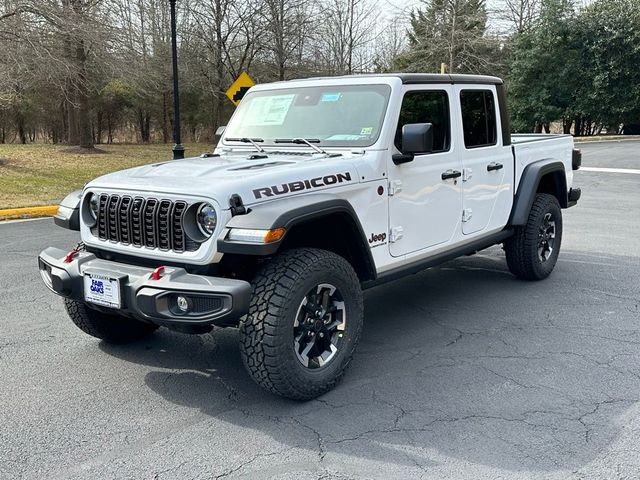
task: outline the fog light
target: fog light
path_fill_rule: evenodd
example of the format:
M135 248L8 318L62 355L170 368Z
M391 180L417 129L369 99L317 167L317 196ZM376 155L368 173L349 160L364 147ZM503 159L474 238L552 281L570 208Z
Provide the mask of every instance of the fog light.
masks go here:
M188 312L189 308L189 303L186 297L182 296L178 296L176 299L176 303L179 310L184 313Z
M43 262L41 262L40 267L40 272L42 279L47 287L52 288L51 267Z

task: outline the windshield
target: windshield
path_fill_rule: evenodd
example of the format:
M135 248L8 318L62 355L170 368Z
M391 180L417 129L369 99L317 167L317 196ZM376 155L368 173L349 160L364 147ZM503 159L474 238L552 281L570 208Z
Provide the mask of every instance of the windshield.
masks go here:
M225 142L234 143L228 139L250 138L265 141L261 145L276 144L275 139L313 139L320 145L328 147L364 147L373 145L379 137L391 89L388 85L353 85L347 86L300 87L265 91L249 92L243 99L224 134Z

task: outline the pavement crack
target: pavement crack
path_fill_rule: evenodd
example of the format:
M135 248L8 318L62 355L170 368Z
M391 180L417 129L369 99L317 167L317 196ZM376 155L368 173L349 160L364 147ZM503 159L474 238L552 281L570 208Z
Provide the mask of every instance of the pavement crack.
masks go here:
M458 335L451 341L444 345L446 347L450 346L458 342L463 337L463 333L459 331Z
M317 430L310 426L295 418L291 417L289 418L295 423L313 433L315 436L318 452L318 458L320 463L323 461L326 455L325 442L321 434Z
M374 390L372 393L372 400L377 403L389 406L397 410L396 416L393 422L393 427L397 428L399 423L401 419L405 417L409 412L399 405L380 398Z
M508 381L521 387L527 389L532 389L545 388L538 385L528 385L521 382L513 378L506 375L501 374L485 366L480 366L485 370L498 377Z
M597 338L614 342L635 345L640 345L640 342L632 340L618 338L588 333L584 333L583 331L573 331L572 333L576 335L587 337Z
M238 465L222 473L217 475L213 478L217 480L220 479L225 478L239 471L253 463L257 460L261 458L265 458L277 455L284 453L284 450L278 450L278 451L267 453L263 453L255 455Z
M173 466L164 470L157 472L153 474L153 480L157 480L161 477L160 476L165 474L171 472L175 471L183 467L186 463L187 462L181 462L179 465Z
M619 403L633 403L637 400L619 399L608 399L595 403L592 409L580 415L576 420L584 427L585 431L584 435L585 443L589 443L592 435L592 427L586 422L586 418L597 413L600 408L605 405L609 405Z

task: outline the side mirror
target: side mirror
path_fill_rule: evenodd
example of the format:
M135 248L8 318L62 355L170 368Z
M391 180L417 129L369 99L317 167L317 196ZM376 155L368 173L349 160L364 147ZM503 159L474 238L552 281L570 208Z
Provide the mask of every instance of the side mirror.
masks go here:
M402 154L398 155L393 155L392 159L396 165L409 162L413 160L416 154L432 153L433 149L433 125L430 123L420 123L418 124L405 124L402 128Z
M216 146L219 142L226 129L226 125L224 126L222 126L218 127L215 133L214 138L214 143Z

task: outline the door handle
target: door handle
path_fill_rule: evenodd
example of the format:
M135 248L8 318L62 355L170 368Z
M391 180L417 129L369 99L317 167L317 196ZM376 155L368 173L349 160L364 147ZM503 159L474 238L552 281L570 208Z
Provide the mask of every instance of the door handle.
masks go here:
M503 168L503 166L501 163L493 162L487 165L487 171L490 171L499 170Z
M459 171L455 170L448 170L444 172L443 172L441 176L442 180L457 178L461 176L463 174Z

